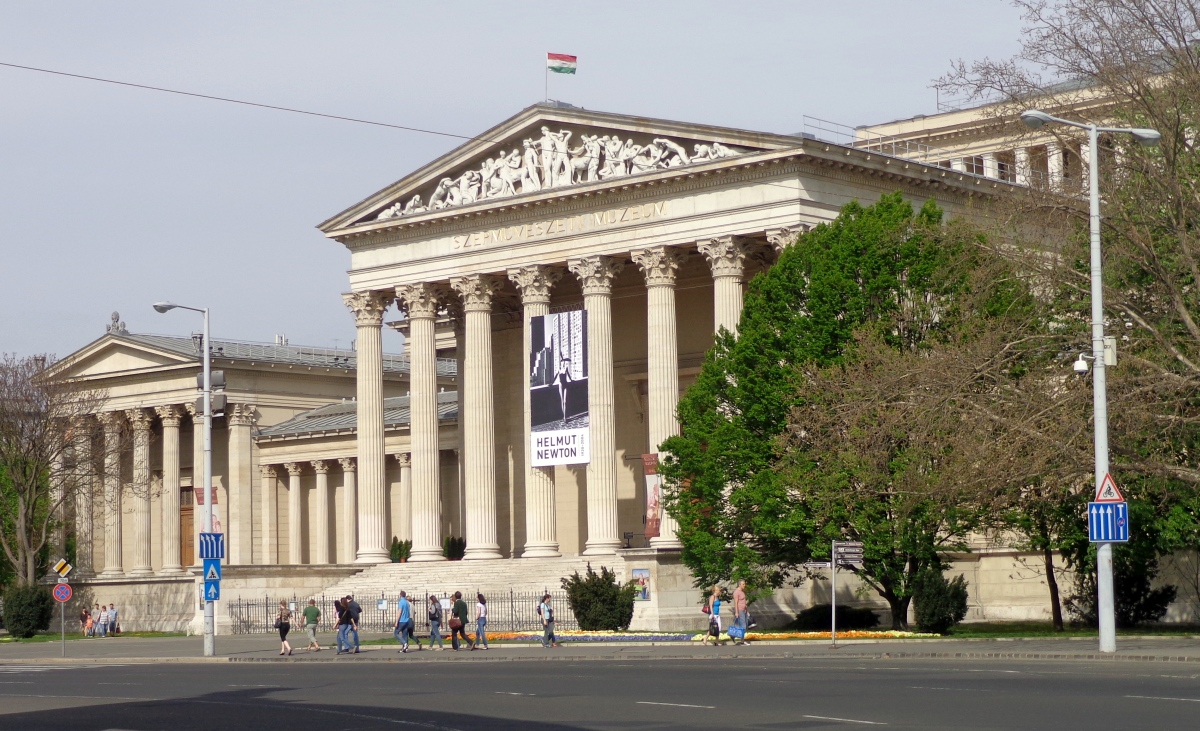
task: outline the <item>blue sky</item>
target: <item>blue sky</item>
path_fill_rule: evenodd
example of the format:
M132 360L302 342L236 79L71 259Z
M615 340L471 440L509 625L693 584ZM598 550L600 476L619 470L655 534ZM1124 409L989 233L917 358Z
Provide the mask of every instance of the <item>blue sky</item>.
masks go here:
M542 98L545 52L577 54L579 75L551 77L551 96L586 108L784 133L799 131L805 114L854 126L936 111L931 83L955 58L1004 57L1016 51L1021 24L1017 11L1001 0L718 2L349 2L7 2L0 3L0 61L465 134L478 133ZM0 67L0 352L67 354L101 335L111 312L118 309L132 331L187 335L197 324L179 312L158 316L149 304L162 298L212 308L215 336L268 341L282 332L294 343L346 347L354 335L353 320L339 299L346 286L347 252L317 232L314 225L457 145L453 139L206 101ZM385 348L400 350L399 336L388 334Z

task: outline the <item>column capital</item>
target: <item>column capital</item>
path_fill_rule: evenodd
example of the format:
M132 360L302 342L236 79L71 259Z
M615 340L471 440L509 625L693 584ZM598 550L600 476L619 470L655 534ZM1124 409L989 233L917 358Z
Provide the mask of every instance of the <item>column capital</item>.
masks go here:
M204 416L201 410L197 409L194 403L188 403L183 406L188 415L192 420L194 425L200 426L203 424Z
M608 256L597 255L568 261L568 269L580 279L584 295L595 294L611 294L612 280L623 270L624 262Z
M354 314L357 326L381 326L384 313L394 300L393 294L385 291L365 290L366 291L343 293L343 301Z
M557 267L535 265L507 270L507 276L517 287L520 292L523 304L549 304L552 287L561 279L563 272L561 268Z
M411 457L411 453L398 453L394 455L400 467L411 467L412 463Z
M419 283L396 287L395 294L410 319L423 318L431 319L436 318L440 302L445 293L443 288L440 284L432 283Z
M106 411L95 415L98 421L104 427L106 431L118 428L122 425L125 420L125 415L119 411Z
M252 426L255 418L256 408L255 404L231 404L226 413L227 423L231 426Z
M743 275L744 269L744 263L747 253L746 240L742 237L732 235L697 241L697 249L709 262L714 278L721 277L736 277L740 279Z
M502 287L502 280L498 277L487 275L470 275L466 276L450 278L450 286L461 298L464 312L491 312L493 295Z
M283 467L287 470L289 476L298 476L302 474L303 470L303 463L299 462L289 462L283 463Z
M164 427L179 427L181 423L183 413L183 409L177 405L164 405L155 407L155 411L161 420Z
M808 226L802 225L794 227L784 227L776 229L769 229L765 232L768 242L778 255L795 242L800 233L808 230Z
M674 286L677 271L684 258L683 252L668 246L659 246L638 250L631 252L632 259L644 273L647 287L662 286Z
M264 480L269 479L274 479L276 475L276 465L268 464L260 464L260 475Z
M338 461L341 467L344 472L355 472L357 468L357 464L355 458L349 457L344 458L339 458Z
M310 463L317 474L327 474L330 468L330 463L326 460L312 460Z

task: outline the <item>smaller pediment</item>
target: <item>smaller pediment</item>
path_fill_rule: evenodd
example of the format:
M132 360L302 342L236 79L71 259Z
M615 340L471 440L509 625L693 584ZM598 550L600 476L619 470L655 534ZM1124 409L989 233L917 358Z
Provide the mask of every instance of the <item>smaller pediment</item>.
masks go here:
M643 174L710 163L747 154L796 146L799 142L793 137L595 112L569 107L535 105L321 225L326 232L339 228L442 211L582 185L615 182Z
M55 377L92 380L118 376L166 367L185 365L199 361L197 356L189 356L170 350L150 346L119 334L110 333L55 363L49 370L48 375Z

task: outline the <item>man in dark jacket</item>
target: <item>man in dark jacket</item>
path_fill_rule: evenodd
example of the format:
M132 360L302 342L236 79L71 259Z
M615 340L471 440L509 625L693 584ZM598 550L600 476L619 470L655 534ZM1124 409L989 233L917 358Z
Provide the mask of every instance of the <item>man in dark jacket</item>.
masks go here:
M454 595L454 601L451 611L452 648L457 651L459 648L459 636L461 635L463 641L473 649L473 643L465 631L469 617L466 603L463 601L461 593L456 591Z
M348 608L354 621L354 625L351 630L353 638L354 649L353 652L359 654L359 639L358 626L360 623L360 619L362 612L361 608L354 599L352 595L346 597L348 602Z

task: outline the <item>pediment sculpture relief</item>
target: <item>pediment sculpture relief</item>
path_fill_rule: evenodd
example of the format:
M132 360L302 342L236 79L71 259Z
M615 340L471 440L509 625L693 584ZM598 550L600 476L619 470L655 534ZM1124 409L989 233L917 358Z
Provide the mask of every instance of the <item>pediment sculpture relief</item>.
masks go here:
M643 145L617 135L582 134L572 148L573 131L561 129L557 133L542 125L540 138L524 138L521 147L499 153L483 161L479 169L468 169L456 177L443 177L424 199L420 193L390 206L376 216L377 221L541 190L624 177L630 175L710 161L741 154L746 151L716 142L694 143L689 153L685 145L667 138L655 138Z

